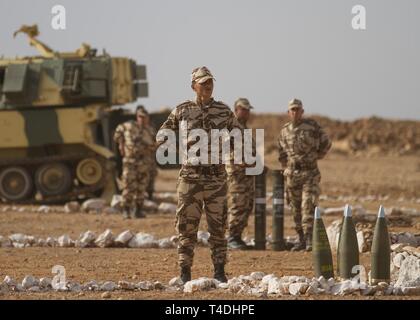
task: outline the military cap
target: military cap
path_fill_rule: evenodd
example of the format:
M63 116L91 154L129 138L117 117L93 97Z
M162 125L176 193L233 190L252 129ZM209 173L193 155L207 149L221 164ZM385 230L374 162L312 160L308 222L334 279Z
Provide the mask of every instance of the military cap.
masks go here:
M301 100L295 98L290 101L289 100L288 106L288 110L291 110L293 108L303 108L303 105Z
M196 82L201 84L210 79L216 80L215 79L208 68L204 66L203 67L199 67L194 69L192 72L191 77L191 81L192 83Z
M248 110L253 109L253 106L251 106L249 100L245 98L238 98L235 102L234 107L240 107Z

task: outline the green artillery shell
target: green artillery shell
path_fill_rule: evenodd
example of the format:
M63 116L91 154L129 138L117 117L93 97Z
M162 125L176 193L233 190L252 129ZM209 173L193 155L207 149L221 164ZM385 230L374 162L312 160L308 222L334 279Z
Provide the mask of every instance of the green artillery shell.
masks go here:
M358 245L355 227L352 219L351 208L349 205L346 205L344 213L343 221L340 233L337 255L338 257L338 274L341 279L348 279L352 278L352 270L354 266L359 265L359 256Z
M312 250L314 271L316 277L324 276L325 279L328 279L334 276L332 254L328 238L325 227L322 220L319 208L317 206L315 209L314 218L313 235L312 244L313 248Z
M273 237L272 241L272 247L274 251L278 251L285 250L284 235L284 181L283 172L280 170L274 170L273 173L274 182L273 187L273 210L272 233Z
M383 206L380 206L379 210L372 243L371 252L371 274L370 283L374 285L380 282L390 282L390 246L389 235L385 216L385 212Z
M256 176L255 179L255 249L260 250L266 250L266 177L265 172L261 174Z

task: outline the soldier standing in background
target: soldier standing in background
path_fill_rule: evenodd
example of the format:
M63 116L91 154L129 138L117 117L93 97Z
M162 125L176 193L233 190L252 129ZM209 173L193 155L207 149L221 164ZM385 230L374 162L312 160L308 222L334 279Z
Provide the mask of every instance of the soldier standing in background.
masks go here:
M301 101L297 99L292 99L288 105L288 114L291 120L282 127L278 141L279 153L279 160L282 165L286 179L286 199L291 208L295 223L295 227L299 237L299 242L291 249L295 251L303 250L312 251L312 239L313 217L315 206L317 206L320 193L320 182L321 176L317 164L317 160L324 158L331 147L331 141L327 135L315 120L303 118L304 109Z
M155 142L154 138L145 127L144 120L147 115L140 105L136 110L136 120L131 120L119 125L116 129L114 135L114 140L118 145L120 154L123 158L122 187L122 195L123 217L128 219L132 215L136 218L144 218L145 215L142 209L144 200L144 194L149 178L149 169L147 163L148 158L155 148Z
M192 164L191 159L187 159L182 165L179 176L177 191L178 195L178 203L176 217L176 227L179 237L178 252L181 271L181 279L184 283L191 280L191 267L193 262L194 250L197 240L197 234L202 211L206 214L208 229L210 236L209 240L212 261L214 266L214 278L222 282L226 282L225 268L227 252L227 243L225 236L227 215L224 209L227 187L226 183L227 175L221 156L218 164ZM211 129L225 129L242 128L232 112L227 105L212 98L214 76L207 67L201 67L193 70L191 78L191 86L196 94L196 100L183 102L173 110L160 129L166 129L179 130L186 120L188 133L193 129L203 129L208 135L210 145ZM187 144L187 149L197 141L188 139ZM208 159L211 159L211 148L208 148Z
M249 248L242 239L242 234L248 223L248 218L253 210L254 198L254 175L246 175L246 167L242 164L233 164L233 152L232 150L231 155L230 163L226 165L226 168L228 176L228 195L227 200L229 219L228 236L228 247L232 249L237 249L244 250ZM235 116L246 130L246 124L249 118L252 107L247 98L239 98L234 105Z
M147 184L146 191L148 194L148 199L152 201L154 190L154 185L155 181L158 171L157 172L156 155L155 150L152 150L149 155L145 158L147 166L149 170L149 179ZM139 106L138 108L142 110L146 115L144 119L144 126L145 128L153 138L154 142L156 138L156 130L153 126L150 121L150 116L148 112L144 107L145 106Z

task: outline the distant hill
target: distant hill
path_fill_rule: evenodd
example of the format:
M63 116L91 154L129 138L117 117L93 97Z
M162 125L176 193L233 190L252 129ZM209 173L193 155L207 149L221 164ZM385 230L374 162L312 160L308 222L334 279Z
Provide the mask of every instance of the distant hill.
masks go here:
M420 155L420 121L392 120L384 119L377 117L364 118L353 121L341 121L335 120L322 116L314 116L308 115L307 117L314 119L321 125L333 140L333 145L332 152L357 155ZM281 128L285 123L289 121L287 114L253 114L248 127L265 129L265 147L267 155L275 150L277 145L277 138Z

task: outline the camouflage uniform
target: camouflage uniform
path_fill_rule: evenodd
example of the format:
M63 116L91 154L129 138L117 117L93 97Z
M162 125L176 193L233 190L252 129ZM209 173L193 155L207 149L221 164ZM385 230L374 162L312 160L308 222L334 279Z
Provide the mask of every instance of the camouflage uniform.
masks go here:
M180 268L191 267L193 262L194 248L197 241L197 234L200 220L203 210L206 214L208 229L210 236L209 241L211 252L211 257L214 265L226 263L227 242L225 238L226 223L227 217L224 207L227 189L226 180L227 176L224 164L200 165L194 165L189 162L184 162L181 168L177 187L178 199L178 205L176 215L176 227L179 237L178 253ZM204 129L210 138L210 129L225 129L241 128L232 111L224 103L212 100L207 106L201 106L195 101L187 101L177 106L172 112L160 129L166 129L179 130L181 121L188 120L188 131L192 129ZM192 145L196 141L187 141L187 149ZM208 152L209 160L211 151L209 137L209 148ZM220 156L219 161L223 161Z
M135 121L128 121L118 126L115 131L114 136L114 141L119 144L124 143L124 148L122 182L123 187L122 194L122 204L124 208L129 209L135 208L140 209L142 208L144 200L144 194L149 178L149 169L147 165L147 158L150 157L151 151L155 144L154 139L147 129L141 126Z
M154 184L158 171L157 172L156 156L155 152L150 152L150 153L145 159L149 172L149 177L146 189L150 199L152 198L152 195L154 191ZM156 132L155 128L150 125L149 124L146 128L146 129L149 133L149 134L153 139L154 142L156 137Z
M231 153L230 163L226 164L226 169L228 176L228 190L227 203L229 218L229 225L228 229L229 237L229 241L234 240L238 240L242 242L241 238L243 231L248 225L248 216L253 212L255 180L253 175L246 175L246 167L242 165L234 164L233 149ZM238 106L249 110L253 108L247 99L241 98L235 102L235 107ZM240 121L244 128L247 129L246 123ZM255 153L255 143L253 140L253 150Z
M281 130L278 141L279 153L279 161L283 162L287 161L287 167L284 173L286 180L286 199L291 208L294 218L296 230L300 236L303 232L311 237L312 233L314 208L317 204L320 193L320 189L319 185L321 177L317 164L317 160L323 158L331 147L331 142L327 135L316 121L311 119L301 119L300 123L296 125L291 122L285 124Z

